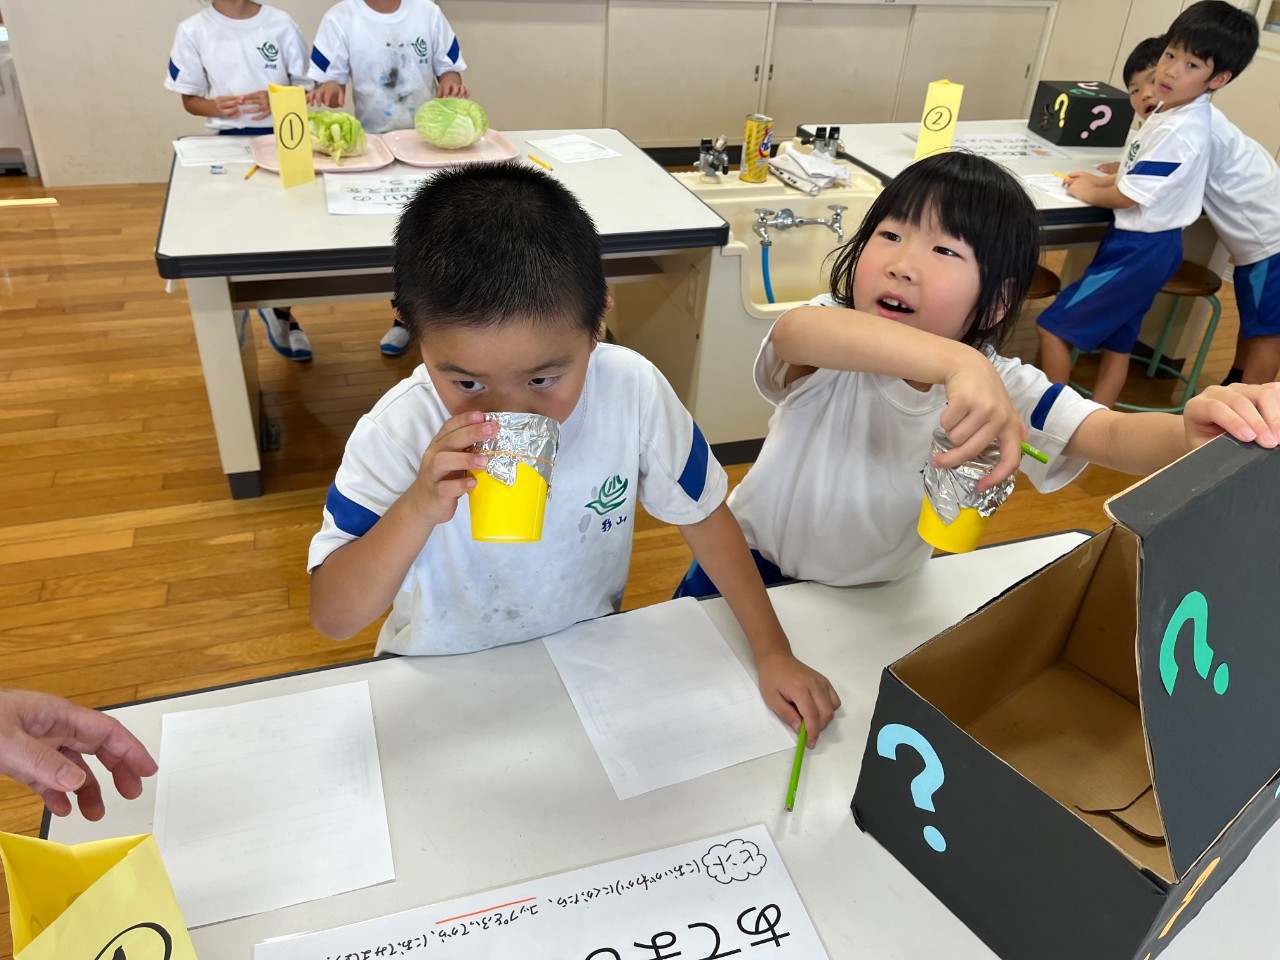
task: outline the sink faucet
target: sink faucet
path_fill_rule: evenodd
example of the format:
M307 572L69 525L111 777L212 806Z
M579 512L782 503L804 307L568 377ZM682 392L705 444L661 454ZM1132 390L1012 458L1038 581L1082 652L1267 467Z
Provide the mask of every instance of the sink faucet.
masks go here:
M825 225L835 233L839 244L844 243L844 235L842 223L842 215L847 206L832 203L827 208L832 211L830 218L812 218L796 217L790 208L783 208L777 211L760 208L756 208L757 219L753 225L753 232L760 237L762 246L770 246L772 242L767 229L773 227L780 229L798 228L809 225Z
M702 174L702 179L714 182L718 179L719 175L728 173L729 165L727 150L728 141L727 136L722 134L713 141L709 137L701 140L698 160L695 166L697 171Z

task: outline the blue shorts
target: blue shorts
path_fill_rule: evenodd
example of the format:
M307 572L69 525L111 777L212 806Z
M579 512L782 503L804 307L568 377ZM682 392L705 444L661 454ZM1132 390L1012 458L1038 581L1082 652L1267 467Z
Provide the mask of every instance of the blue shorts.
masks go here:
M1181 229L1150 233L1121 230L1110 226L1099 246L1094 259L1081 277L1061 292L1053 303L1037 318L1037 324L1083 352L1100 349L1127 354L1134 346L1144 318L1156 295L1182 263Z
M695 558L673 595L672 600L690 596L700 599L719 595L719 590ZM778 566L766 558L753 548L751 554L766 587L795 582L789 578L783 576Z
M1269 258L1252 264L1234 267L1234 286L1239 314L1241 335L1246 338L1280 335L1280 252Z

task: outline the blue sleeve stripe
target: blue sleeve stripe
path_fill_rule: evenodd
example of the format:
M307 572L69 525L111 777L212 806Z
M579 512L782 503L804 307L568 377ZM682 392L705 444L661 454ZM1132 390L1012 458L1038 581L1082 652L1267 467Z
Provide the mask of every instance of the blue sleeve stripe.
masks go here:
M1128 171L1128 175L1137 176L1167 177L1175 171L1181 164L1177 162L1141 161Z
M323 72L328 72L330 64L330 60L321 53L317 47L313 47L311 54L311 61Z
M176 81L179 75L179 69L171 58L168 62L168 71L171 79Z
M326 507L333 518L338 528L350 535L357 538L364 535L379 519L379 515L345 496L334 483L330 486L326 498Z
M705 489L707 480L707 470L710 452L706 441L695 421L693 425L693 435L690 451L683 471L678 479L679 486L694 502L699 501Z
M1035 429L1043 431L1049 412L1066 385L1059 383L1055 383L1048 388L1039 400L1030 417L1030 425Z
M451 62L456 64L460 55L460 45L456 35L452 43L447 52L446 56Z

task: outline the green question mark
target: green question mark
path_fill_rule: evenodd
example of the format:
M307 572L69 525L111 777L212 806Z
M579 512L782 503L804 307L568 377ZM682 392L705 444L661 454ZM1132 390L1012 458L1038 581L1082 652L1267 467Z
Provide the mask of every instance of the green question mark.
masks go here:
M1207 679L1213 663L1214 653L1207 640L1208 605L1205 596L1197 590L1186 594L1175 610L1164 633L1160 649L1160 675L1167 693L1172 696L1179 669L1175 656L1176 641L1183 624L1189 620L1193 623L1193 659L1197 671L1202 678ZM1213 675L1213 688L1218 695L1226 693L1229 682L1229 669L1227 663L1221 663Z

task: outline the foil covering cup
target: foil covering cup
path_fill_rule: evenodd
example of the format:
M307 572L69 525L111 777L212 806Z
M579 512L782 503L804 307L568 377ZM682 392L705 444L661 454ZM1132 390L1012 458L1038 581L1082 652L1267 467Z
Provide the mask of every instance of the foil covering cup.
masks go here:
M982 492L977 489L978 484L1000 460L999 444L993 441L980 456L953 468L934 467L930 461L938 455L948 452L954 447L942 429L938 428L933 435L930 457L923 469L925 497L943 524L953 523L960 515L962 509L973 508L983 518L989 518L1008 497L1014 488L1016 474L1011 476L1001 483Z
M535 414L511 412L486 413L486 420L499 424L499 431L495 437L476 445L473 449L482 453L490 454L485 472L508 487L516 483L516 467L522 463L539 474L547 484L549 496L554 464L560 440L560 425L555 419Z

